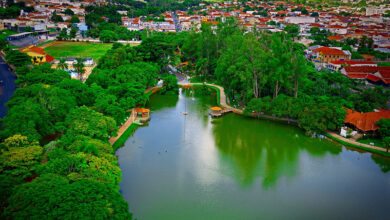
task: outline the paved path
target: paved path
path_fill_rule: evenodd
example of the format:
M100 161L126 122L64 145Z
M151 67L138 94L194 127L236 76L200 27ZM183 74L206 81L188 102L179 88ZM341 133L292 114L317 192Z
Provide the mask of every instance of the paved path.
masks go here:
M230 110L237 114L243 114L243 110L235 108L229 105L226 100L227 100L226 95L224 91L224 88L220 86L215 84L205 83L188 83L191 85L204 85L214 87L218 89L219 89L220 93L220 106L227 110ZM179 84L184 85L187 83L180 82Z
M328 130L328 134L329 134L333 137L340 140L348 143L354 145L359 146L361 147L370 149L383 152L387 152L385 148L383 148L366 144L360 143L350 139L345 138L333 132L329 131Z
M134 109L131 109L131 113L129 118L128 119L119 129L116 137L111 137L109 140L109 142L112 146L123 134L131 125L135 120L136 118L136 113Z
M111 137L109 140L109 142L112 146L134 122L137 118L137 114L134 109L131 109L130 111L130 115L126 122L118 129L118 132L116 137ZM160 90L162 88L157 86L156 87L152 87L147 89L145 92L146 93L150 92L154 93Z
M9 67L0 56L0 81L1 79L0 88L0 116L1 118L5 116L7 111L7 109L5 105L12 96L16 88L15 82L16 78L14 74L11 72Z

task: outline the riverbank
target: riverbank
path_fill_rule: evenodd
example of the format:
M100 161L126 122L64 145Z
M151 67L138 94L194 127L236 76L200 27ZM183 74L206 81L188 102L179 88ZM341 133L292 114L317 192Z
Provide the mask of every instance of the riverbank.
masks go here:
M328 132L324 134L330 139L337 142L341 144L349 147L356 148L367 151L373 153L379 154L388 157L390 157L390 151L389 153L386 149L376 146L369 145L357 142L343 137L333 132L329 131Z
M0 118L4 117L6 115L7 109L6 104L13 95L16 89L16 86L15 82L16 78L15 74L11 71L11 68L5 61L1 56L0 59L0 109Z
M217 101L218 105L228 110L232 110L234 113L242 115L243 114L243 110L230 106L227 102L227 97L225 93L224 88L220 86L215 84L205 83L189 83L190 85L195 86L199 86L204 85L209 87L217 91Z
M373 146L357 142L353 140L347 139L331 131L327 131L325 134L326 137L343 145L346 146L359 149L389 157L390 157L390 152L383 148L377 146ZM220 106L227 109L232 109L234 113L238 114L243 115L243 110L235 108L227 104L226 97L224 90L224 88L218 85L206 83L189 83L196 86L205 85L211 88L218 90L217 94L219 99L218 98L217 102ZM256 114L251 116L251 117L264 119L285 122L291 124L298 125L298 122L295 120L287 118L279 118L279 117L263 115L259 114Z
M134 109L131 109L129 118L126 121L121 127L119 127L117 136L109 138L109 143L113 146L114 150L116 150L122 146L123 146L126 141L131 134L138 128L138 125L134 123L137 117L137 115ZM157 92L162 88L157 86L156 87L152 87L145 90L145 94L149 96Z

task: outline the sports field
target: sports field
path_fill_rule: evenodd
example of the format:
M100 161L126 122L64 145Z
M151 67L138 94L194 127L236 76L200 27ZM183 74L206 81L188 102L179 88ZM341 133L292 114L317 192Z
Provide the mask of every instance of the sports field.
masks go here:
M55 41L49 43L42 46L47 53L57 59L63 57L90 57L97 60L105 54L112 47L112 43L98 43L78 42Z

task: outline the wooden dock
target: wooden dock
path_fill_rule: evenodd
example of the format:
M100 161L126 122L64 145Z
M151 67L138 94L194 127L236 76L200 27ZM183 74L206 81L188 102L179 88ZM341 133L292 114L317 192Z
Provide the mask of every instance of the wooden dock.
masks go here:
M230 108L226 108L224 109L220 110L222 111L210 111L209 114L210 115L213 117L220 117L228 113L234 112L234 110Z

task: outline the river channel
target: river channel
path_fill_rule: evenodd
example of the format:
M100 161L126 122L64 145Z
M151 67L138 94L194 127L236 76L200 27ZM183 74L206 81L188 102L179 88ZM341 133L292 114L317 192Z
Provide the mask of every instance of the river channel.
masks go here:
M199 96L181 93L177 96L152 95L149 105L152 111L151 120L148 125L138 128L134 134L117 153L122 173L121 192L129 204L129 209L138 220L181 219L235 219L239 220L272 219L385 219L389 216L390 204L390 160L379 156L346 148L330 141L315 139L305 136L301 130L293 126L264 120L256 120L233 114L214 119L208 116L208 108L214 104L215 96Z

